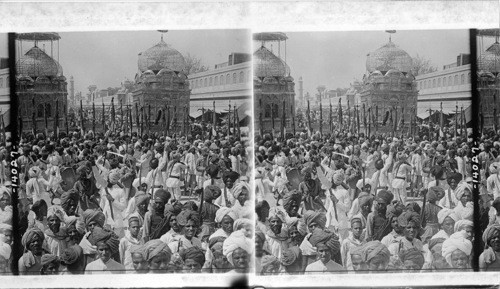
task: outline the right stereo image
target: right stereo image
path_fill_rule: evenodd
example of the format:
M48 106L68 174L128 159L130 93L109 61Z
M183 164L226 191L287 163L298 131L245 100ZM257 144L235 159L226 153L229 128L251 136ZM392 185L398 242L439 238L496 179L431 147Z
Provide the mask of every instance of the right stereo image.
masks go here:
M487 179L479 197L474 195L472 172L473 138L471 67L470 30L439 30L417 31L389 30L385 31L335 32L263 32L253 34L256 219L256 273L263 275L342 273L415 272L472 272L477 266L478 253L482 270L499 269L499 220L497 216L500 163L495 163L498 154L493 148L500 145L496 132L496 99L498 87L499 56L498 31L487 31L478 39L487 49L479 50L479 73L483 112L481 125L484 139L482 158ZM474 207L480 207L482 237L477 234ZM477 238L482 238L480 249L474 248Z

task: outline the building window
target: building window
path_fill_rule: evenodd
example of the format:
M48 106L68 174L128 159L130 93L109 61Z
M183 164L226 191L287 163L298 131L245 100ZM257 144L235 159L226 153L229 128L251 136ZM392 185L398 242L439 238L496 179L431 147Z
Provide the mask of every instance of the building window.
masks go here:
M244 81L244 72L242 71L240 71L239 80L240 83L243 83Z
M264 117L269 118L267 117L271 117L271 108L269 104L267 104L265 108L265 113Z
M237 78L236 73L233 73L233 82L231 83L236 84L237 82Z
M44 117L44 106L45 105L42 104L38 105L37 113L37 117L40 118Z
M279 111L278 104L273 104L273 114L274 118L278 118L279 116Z
M215 76L214 81L214 85L217 86L218 84L218 76Z
M454 78L454 85L458 85L458 75L455 75Z
M51 108L51 106L48 102L48 105L47 103L45 107L46 113L48 118L51 117L51 111L52 113Z
M436 86L441 87L441 78L438 78L438 85Z
M469 71L467 78L467 83L470 83L471 79L471 74Z
M465 75L463 74L461 74L461 84L465 84Z
M222 74L220 77L220 85L224 85L224 77Z
M435 88L436 86L436 79L433 79L432 83L432 87Z
M9 87L9 81L10 79L8 75L6 78L6 85L4 86ZM470 74L469 75L470 77Z
M212 86L213 82L211 81L213 81L212 77L210 77L209 82L209 86Z
M207 78L205 78L204 81L204 87L207 87L208 82L207 84Z
M447 86L447 82L446 79L447 81L446 77L443 77L443 87L446 87Z
M226 77L226 83L228 86L231 82L230 81L230 74L227 74Z
M448 86L452 86L453 85L452 82L452 78L450 75L448 78Z
M0 78L0 88L3 88L3 78Z

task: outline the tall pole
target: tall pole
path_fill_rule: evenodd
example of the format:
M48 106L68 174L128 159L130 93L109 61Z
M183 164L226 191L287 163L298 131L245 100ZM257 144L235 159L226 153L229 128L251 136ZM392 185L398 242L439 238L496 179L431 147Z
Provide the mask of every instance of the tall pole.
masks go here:
M112 131L116 130L115 129L115 112L114 101L114 97L112 97L111 102L111 115Z
M324 135L322 133L322 127L323 129L322 125L323 121L322 112L322 102L320 102L320 113L319 124L319 128L320 136Z
M216 138L217 137L216 124L216 120L215 105L215 101L213 101L213 132L212 137Z
M455 124L454 135L455 139L457 138L458 130L458 103L456 105L455 120Z
M342 130L343 126L343 118L342 107L341 98L339 98L338 111L338 122L340 125L340 131Z
M106 125L105 110L105 106L103 102L102 105L102 130L104 134L106 131Z
M241 137L241 130L239 122L239 116L236 105L234 103L233 107L233 111L234 117L233 115L234 123L233 128L237 131L237 135L236 135L237 139L240 139ZM234 133L236 134L236 132Z
M312 132L311 124L310 111L310 102L311 101L307 100L307 114L308 130L308 135L311 136Z
M148 108L147 121L147 130L148 136L150 135L151 121L151 106L152 105L148 104Z
M201 124L202 136L202 140L206 139L205 138L205 125L204 127L205 119L205 110L203 105L202 107L202 111Z
M231 112L231 105L229 101L229 106L227 120L227 134L228 138L230 137L231 133L231 122L230 118Z
M92 109L93 113L92 124L92 129L95 135L96 131L96 117L95 102L92 102Z
M360 112L359 108L356 104L355 110L356 108L356 116L357 126L357 130L356 132L359 136L360 132L360 114L359 116Z
M122 106L123 104L121 99L119 99L120 101L120 126L123 131L124 129L124 119L123 108Z
M83 102L81 98L80 101L80 114L81 128L82 138L85 133L84 123L83 110Z
M263 115L262 111L263 111L262 103L262 99L260 97L259 102L259 133L262 138L263 136L263 129L264 131L263 124Z
M48 116L47 114L48 104L44 104L44 115L45 131L45 137L48 137Z
M170 132L171 120L170 111L170 107L167 103L166 108L166 135L168 136Z
M333 117L332 104L330 100L329 109L329 132L332 133L333 131L333 124L332 117Z
M347 125L348 131L351 131L351 121L350 106L350 102L348 98L347 100L347 110L348 120Z
M293 134L295 138L296 133L295 118L294 104L292 103L290 107L290 115L292 122Z
M365 129L363 130L365 130L365 134L368 135L368 127L367 122L366 111L366 107L364 102L362 107L363 111L363 124Z
M56 100L56 106L55 117L54 130L54 134L57 139L59 135L59 102L60 101Z
M378 130L378 116L379 112L378 105L376 105L375 108L375 114L374 129L376 133Z
M286 104L284 99L283 102L282 111L281 128L281 138L284 142L285 138L286 122Z
M467 137L466 122L463 106L461 108L461 134L463 138L465 138Z
M433 140L432 139L432 110L433 109L429 108L429 141Z
M373 117L371 109L371 107L368 107L368 133L367 131L368 137L371 137L371 124L373 121Z
M135 116L137 132L137 135L140 136L140 120L138 104L136 101L135 106Z
M65 122L66 134L68 137L69 133L68 116L68 112L69 114L67 107L67 101L64 106L64 110Z

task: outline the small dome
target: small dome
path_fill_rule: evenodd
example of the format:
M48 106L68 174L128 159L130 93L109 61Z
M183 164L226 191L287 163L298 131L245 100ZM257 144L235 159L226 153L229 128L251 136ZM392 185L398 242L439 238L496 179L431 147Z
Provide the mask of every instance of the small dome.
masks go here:
M59 76L63 75L63 70L60 64L48 55L42 50L36 46L34 46L24 55L17 61L16 65L17 73L20 75L24 75L32 77L46 76L48 77Z
M171 47L162 40L154 46L143 52L139 53L138 62L138 67L141 72L148 70L159 71L165 68L174 71L183 71L186 67L186 62L184 58L180 52Z
M399 70L400 72L407 73L411 71L413 63L411 58L409 54L405 51L397 47L393 42L389 41L389 42L380 48L373 52L368 54L366 64L367 71L370 72L377 70L384 72L393 69Z
M404 76L400 71L393 69L389 69L391 70L387 71L386 76L391 77L404 77Z
M286 77L285 76L285 80L288 82L294 82L294 78L289 75Z
M269 76L278 77L282 77L288 74L290 69L286 63L278 57L265 47L262 46L253 54L254 76L263 78Z
M499 73L500 71L500 45L497 41L494 44L490 46L487 50L478 57L478 70L482 70L487 71L493 73Z

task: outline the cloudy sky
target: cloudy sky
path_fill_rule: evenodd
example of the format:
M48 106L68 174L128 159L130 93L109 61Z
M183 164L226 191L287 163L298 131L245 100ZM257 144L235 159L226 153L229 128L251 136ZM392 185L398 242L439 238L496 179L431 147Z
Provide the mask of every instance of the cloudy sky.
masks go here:
M0 57L5 58L9 57L8 56L8 42L7 44L8 38L8 34L4 33L0 33Z
M75 82L75 92L81 91L85 96L88 85L95 84L100 89L111 87L118 87L126 78L133 80L138 69L137 67L138 53L142 52L157 44L160 40L161 33L154 31L130 31L126 32L80 32L60 33L60 52L59 59L64 71L64 75L68 78L73 75ZM233 52L251 52L249 45L250 32L245 30L194 30L190 31L170 31L164 35L164 41L180 52L185 56L189 53L201 59L204 64L212 68L215 64L226 62L229 54ZM26 53L29 45L23 43L23 49ZM46 47L46 51L50 56L50 42ZM57 59L56 51L53 56Z
M292 76L296 81L296 88L299 77L302 76L304 83L304 91L314 94L318 85L326 85L330 90L339 87L346 88L356 79L361 79L366 71L366 55L376 50L388 42L389 34L382 31L352 32L286 32L288 37L287 44L287 62L290 67ZM413 57L417 55L430 59L433 65L441 69L443 65L452 63L456 61L456 56L460 53L469 53L469 30L447 30L405 31L401 30L392 35L392 41L398 46L409 53ZM277 53L277 44L273 44L273 51ZM281 55L284 59L283 43ZM254 46L261 44L254 42Z

